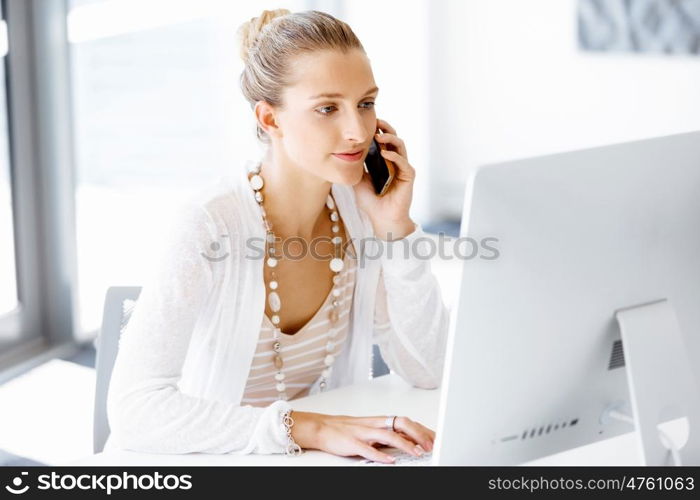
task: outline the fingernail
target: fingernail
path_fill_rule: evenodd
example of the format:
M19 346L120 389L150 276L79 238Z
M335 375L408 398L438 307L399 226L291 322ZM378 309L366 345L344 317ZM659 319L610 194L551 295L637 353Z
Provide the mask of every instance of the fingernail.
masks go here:
M388 460L393 463L394 461L395 463L396 458L393 456L386 455L387 460Z
M414 449L418 455L421 455L426 452L425 451L418 443L414 448Z

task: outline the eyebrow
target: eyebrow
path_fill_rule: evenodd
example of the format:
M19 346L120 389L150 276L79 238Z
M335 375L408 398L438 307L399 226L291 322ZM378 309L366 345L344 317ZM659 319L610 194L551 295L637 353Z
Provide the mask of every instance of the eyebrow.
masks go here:
M321 93L323 94L318 94L310 97L309 99L311 100L321 98L334 98L343 97L343 94L337 93ZM379 90L377 87L373 87L367 91L363 94L365 96Z

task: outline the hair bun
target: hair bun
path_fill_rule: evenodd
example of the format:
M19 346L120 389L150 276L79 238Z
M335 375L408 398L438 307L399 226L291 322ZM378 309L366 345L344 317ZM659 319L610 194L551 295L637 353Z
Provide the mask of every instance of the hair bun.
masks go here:
M256 42L260 33L264 27L276 18L292 13L287 9L276 9L274 10L265 10L257 17L252 18L240 26L238 30L238 36L240 52L240 56L245 63L247 60L250 49Z

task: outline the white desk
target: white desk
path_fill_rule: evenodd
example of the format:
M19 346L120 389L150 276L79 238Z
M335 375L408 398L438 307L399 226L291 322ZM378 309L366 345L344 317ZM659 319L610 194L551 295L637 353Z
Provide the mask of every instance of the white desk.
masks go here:
M434 430L437 426L437 410L439 402L440 390L423 390L412 387L395 374L389 374L361 384L340 388L329 392L289 401L295 410L323 413L362 416L395 414L407 416ZM250 466L273 465L349 465L361 461L361 457L341 457L316 450L307 450L299 457L288 457L282 454L264 455L227 455L191 454L182 455L150 454L119 450L112 450L63 465L88 466L232 466L239 465ZM523 465L584 465L588 466L603 465L640 465L633 433L624 435L529 462Z

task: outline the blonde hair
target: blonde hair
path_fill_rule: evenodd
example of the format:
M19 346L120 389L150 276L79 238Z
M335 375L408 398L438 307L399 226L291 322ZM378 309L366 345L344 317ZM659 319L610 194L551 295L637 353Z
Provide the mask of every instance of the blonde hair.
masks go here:
M282 106L282 90L289 84L289 69L291 57L304 53L327 49L336 49L345 53L352 49L361 49L364 53L364 48L348 24L326 13L312 10L303 12L293 13L286 9L264 10L260 16L251 19L240 26L237 33L240 46L240 55L245 64L240 80L241 91L253 110L257 101L264 101L274 106ZM269 138L262 128L256 123L256 136L263 142L269 144Z

